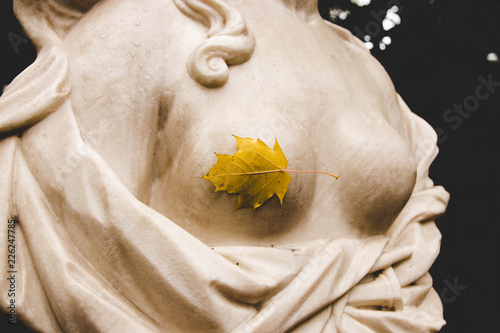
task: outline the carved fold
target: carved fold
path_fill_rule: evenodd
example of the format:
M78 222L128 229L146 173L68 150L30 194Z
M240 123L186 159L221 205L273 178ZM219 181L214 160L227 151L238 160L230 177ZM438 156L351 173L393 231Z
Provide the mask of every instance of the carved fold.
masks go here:
M44 48L48 48L60 42L66 35L73 26L81 17L86 12L94 5L101 0L14 0L13 5L14 11L23 28L38 51Z
M186 16L206 26L209 30L207 34L208 39L198 46L191 54L187 64L188 72L192 79L201 84L208 87L219 87L223 85L227 82L229 73L228 65L236 65L241 64L249 60L253 53L255 46L255 40L253 35L240 13L223 1L219 0L173 0L178 9Z
M68 71L68 60L64 54L60 52L55 48L52 48L39 54L35 62L14 79L14 81L9 85L0 99L0 137L10 132L29 127L40 121L56 110L62 105L67 98L70 92L70 88L67 81Z

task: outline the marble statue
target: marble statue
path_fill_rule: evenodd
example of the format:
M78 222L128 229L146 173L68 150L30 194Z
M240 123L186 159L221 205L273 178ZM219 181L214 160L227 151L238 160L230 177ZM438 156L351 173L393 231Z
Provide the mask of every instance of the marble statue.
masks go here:
M428 178L428 169L437 152L435 133L429 125L410 111L396 92L384 69L353 34L320 18L315 0L14 0L15 13L37 49L37 60L9 85L0 100L0 214L2 221L1 273L12 272L16 297L8 296L9 280L2 278L2 312L14 299L16 319L41 332L436 332L444 325L441 303L428 272L440 249L440 234L434 222L445 210L449 194ZM271 146L277 138L293 170L324 170L340 175L337 181L313 174L294 175L282 207L275 196L258 209L234 209L236 195L214 191L213 184L202 178L216 161L214 152L235 153L234 136L259 138ZM15 264L6 259L15 242Z

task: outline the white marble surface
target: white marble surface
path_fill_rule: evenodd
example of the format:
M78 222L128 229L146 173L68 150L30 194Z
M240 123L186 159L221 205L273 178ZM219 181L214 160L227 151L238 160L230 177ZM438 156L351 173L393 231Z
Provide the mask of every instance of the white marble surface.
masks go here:
M410 111L399 97L385 71L357 39L348 32L320 19L315 1L165 0L39 1L16 0L16 13L39 51L38 59L9 86L0 100L0 146L2 177L0 217L17 217L19 312L27 323L42 331L87 332L138 331L221 332L433 332L443 326L442 306L427 272L439 252L440 234L432 221L443 213L449 197L444 189L434 186L426 173L437 151L435 131ZM329 171L339 175L339 181L329 182L317 175L293 175L282 208L276 197L256 210L242 209L232 213L236 196L213 192L213 185L201 178L215 162L214 151L232 154L235 150L233 135L263 139L270 146L277 137L292 169Z

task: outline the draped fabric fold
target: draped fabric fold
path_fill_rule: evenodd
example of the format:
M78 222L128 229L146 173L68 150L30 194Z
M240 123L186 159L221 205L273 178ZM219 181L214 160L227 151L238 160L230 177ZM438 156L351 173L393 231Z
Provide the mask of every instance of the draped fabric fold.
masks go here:
M56 48L51 48L39 54L35 62L30 66L9 85L0 99L0 134L2 134L32 125L39 121L52 112L58 109L65 100L68 95L70 90L66 83L68 67L68 62L65 56L57 52Z

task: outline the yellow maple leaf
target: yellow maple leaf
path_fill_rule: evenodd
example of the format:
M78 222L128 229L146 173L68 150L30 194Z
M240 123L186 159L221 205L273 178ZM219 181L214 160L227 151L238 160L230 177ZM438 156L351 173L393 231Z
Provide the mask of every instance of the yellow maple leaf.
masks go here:
M239 194L237 207L234 210L245 207L253 207L254 209L260 206L276 193L282 205L291 178L288 172L306 172L323 173L338 178L337 176L325 172L315 171L308 171L286 170L288 162L276 139L274 149L269 148L264 142L259 139L245 138L234 136L237 142L238 151L234 155L220 154L215 153L218 159L217 163L211 168L209 172L204 178L211 181L216 187L215 191L225 191Z

